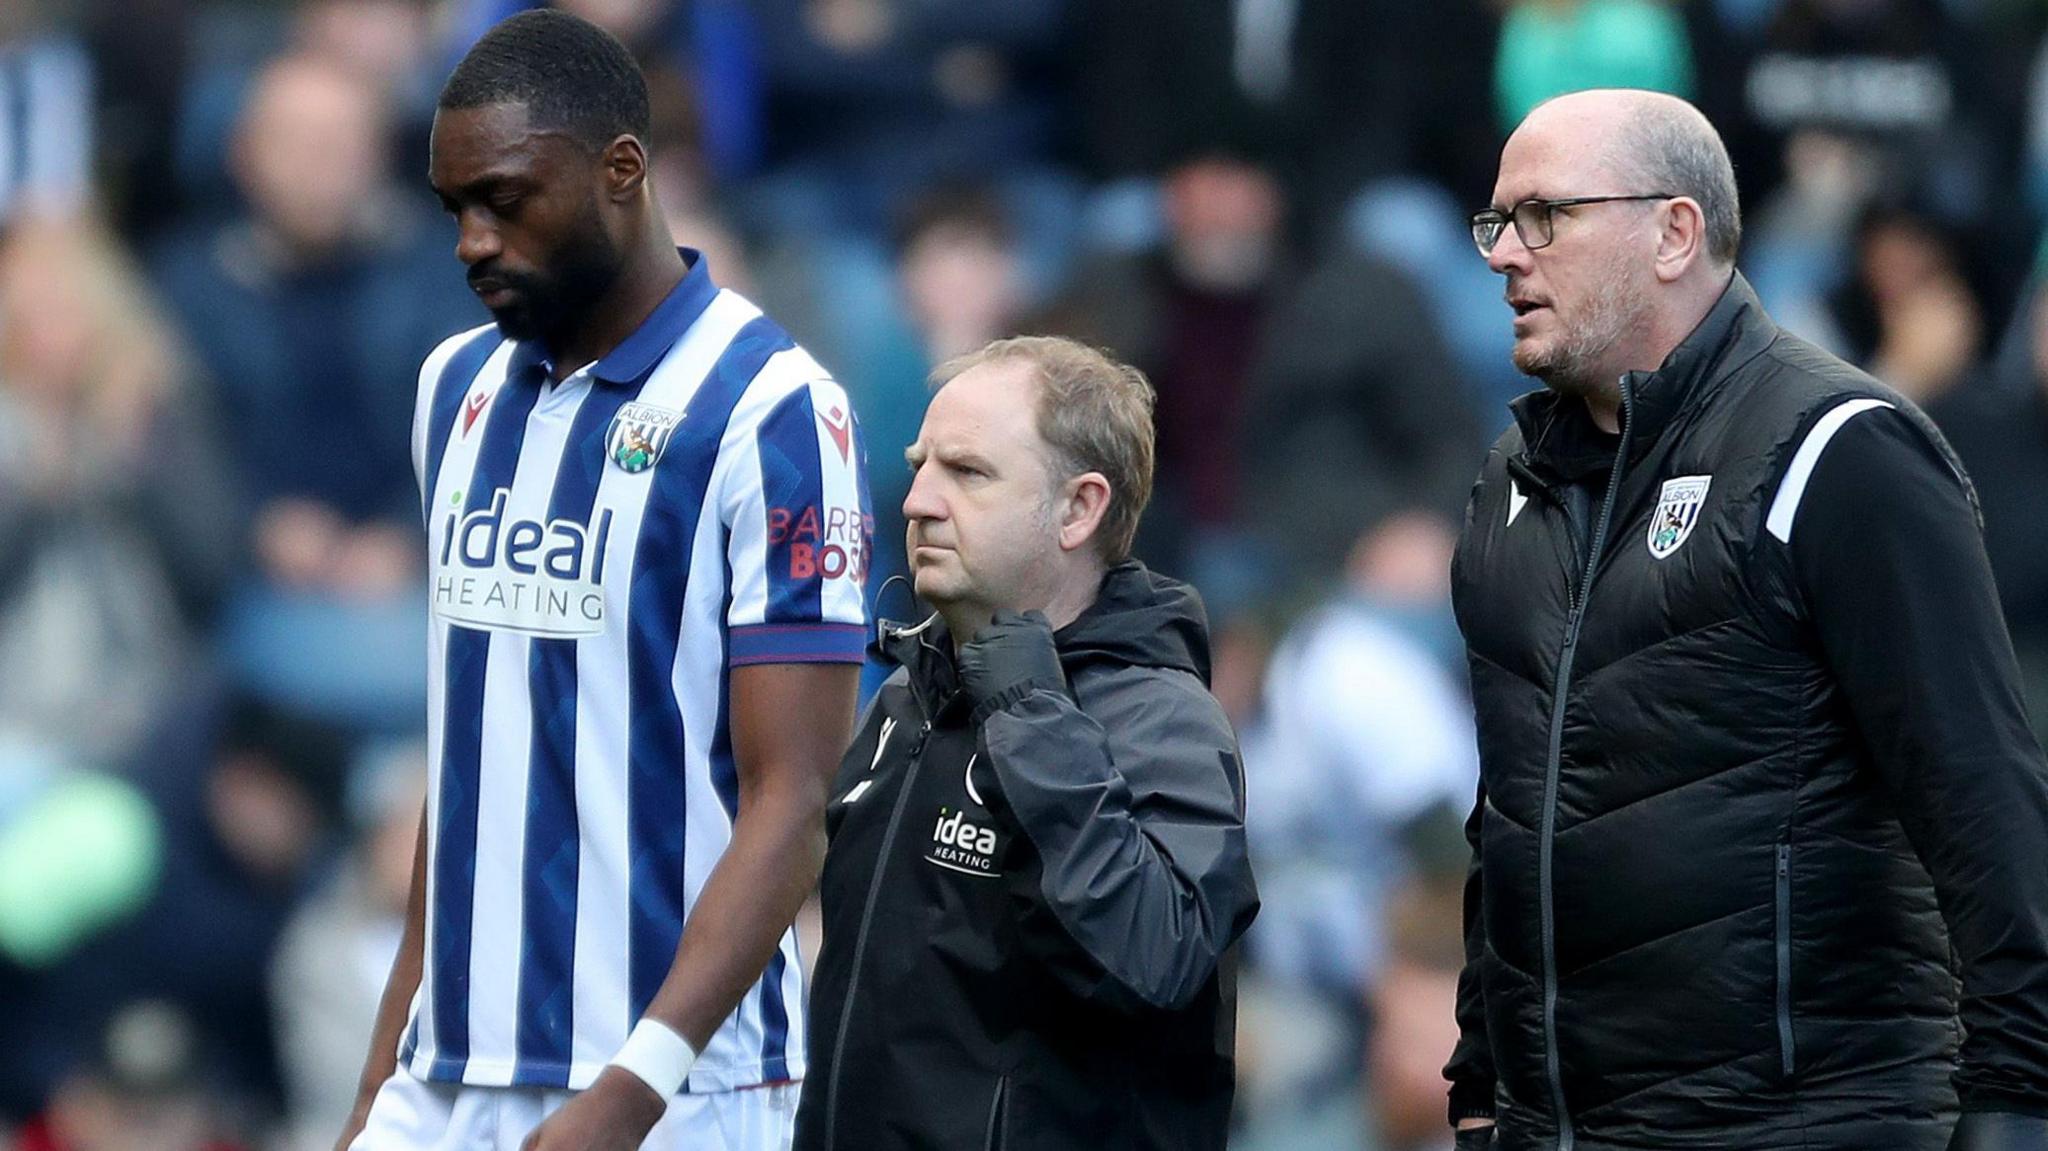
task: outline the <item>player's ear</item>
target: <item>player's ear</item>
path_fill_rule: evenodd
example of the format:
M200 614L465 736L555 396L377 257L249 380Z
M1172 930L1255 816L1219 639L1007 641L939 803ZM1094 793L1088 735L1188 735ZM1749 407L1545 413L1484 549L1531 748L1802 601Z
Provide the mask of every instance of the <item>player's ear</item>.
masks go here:
M631 135L620 135L605 148L601 156L607 193L615 201L626 200L639 193L647 180L647 153L641 142Z
M1071 551L1086 545L1094 538L1108 509L1111 497L1111 489L1107 478L1099 472L1090 471L1074 477L1065 483L1055 509L1058 516L1059 540L1061 549Z

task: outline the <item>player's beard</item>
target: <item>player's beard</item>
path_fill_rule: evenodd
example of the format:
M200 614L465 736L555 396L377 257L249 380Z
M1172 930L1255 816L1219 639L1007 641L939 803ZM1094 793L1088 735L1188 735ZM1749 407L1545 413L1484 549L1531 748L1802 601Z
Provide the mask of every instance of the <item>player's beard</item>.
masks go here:
M1617 396L1619 383L1603 364L1643 321L1645 309L1643 299L1632 290L1631 270L1624 253L1615 252L1610 263L1600 269L1584 307L1582 318L1561 332L1556 342L1525 355L1518 351L1513 359L1518 370L1543 382L1547 387L1561 394L1583 398Z
M622 266L619 250L605 229L593 197L568 236L549 253L543 270L521 274L492 273L517 292L518 302L492 313L502 334L520 342L537 339L557 348L587 317L616 281Z

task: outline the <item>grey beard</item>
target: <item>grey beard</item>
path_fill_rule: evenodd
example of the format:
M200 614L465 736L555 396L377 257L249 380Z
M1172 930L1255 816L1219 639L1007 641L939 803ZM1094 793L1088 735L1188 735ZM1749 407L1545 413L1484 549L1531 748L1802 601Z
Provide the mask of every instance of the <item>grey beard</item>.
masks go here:
M1602 355L1617 346L1629 332L1641 326L1642 309L1630 307L1620 284L1611 284L1601 295L1587 321L1569 333L1560 345L1536 359L1517 363L1516 367L1560 394L1617 403L1619 398L1618 375L1610 372L1599 362Z

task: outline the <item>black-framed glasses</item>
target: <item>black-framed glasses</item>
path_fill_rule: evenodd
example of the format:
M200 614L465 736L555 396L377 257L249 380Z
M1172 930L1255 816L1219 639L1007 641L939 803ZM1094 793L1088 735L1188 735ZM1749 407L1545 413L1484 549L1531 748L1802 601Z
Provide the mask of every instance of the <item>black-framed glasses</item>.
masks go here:
M1610 202L1664 200L1678 198L1671 194L1651 194L1590 196L1556 199L1527 199L1519 202L1506 212L1490 208L1475 213L1469 218L1472 237L1481 254L1489 257L1506 227L1511 221L1524 247L1533 251L1546 247L1553 242L1553 212L1558 209Z

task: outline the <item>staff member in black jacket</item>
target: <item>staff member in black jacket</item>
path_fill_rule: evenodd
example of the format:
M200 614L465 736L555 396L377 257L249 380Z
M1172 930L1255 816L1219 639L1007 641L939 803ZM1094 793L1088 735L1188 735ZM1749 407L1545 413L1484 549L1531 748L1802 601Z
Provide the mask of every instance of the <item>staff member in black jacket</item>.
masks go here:
M1446 1072L1461 1145L1525 1149L2048 1150L2048 769L2025 721L1967 478L1933 425L1896 392L1773 325L1734 266L1740 232L1733 176L1720 138L1694 108L1668 96L1608 91L1563 96L1535 110L1506 143L1492 204L1472 227L1515 312L1515 364L1548 387L1520 399L1476 486L1453 569L1454 603L1468 643L1483 771L1466 902L1467 965L1457 995L1461 1039Z
M916 627L883 627L883 647L902 667L880 692L843 763L827 813L830 842L821 886L825 939L814 976L809 1069L794 1142L803 1151L926 1149L1223 1148L1233 1089L1233 944L1252 920L1257 902L1245 849L1243 784L1233 733L1209 691L1206 623L1196 594L1126 558L1152 482L1154 393L1142 374L1068 340L1029 338L999 342L939 368L937 390L909 459L915 476L904 507L915 588L939 612Z

